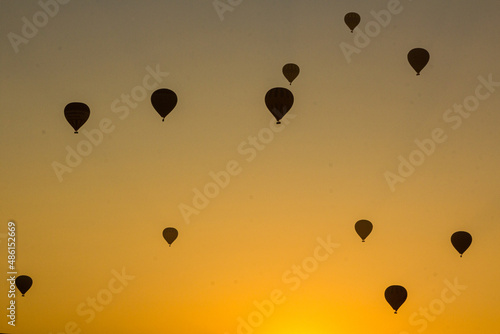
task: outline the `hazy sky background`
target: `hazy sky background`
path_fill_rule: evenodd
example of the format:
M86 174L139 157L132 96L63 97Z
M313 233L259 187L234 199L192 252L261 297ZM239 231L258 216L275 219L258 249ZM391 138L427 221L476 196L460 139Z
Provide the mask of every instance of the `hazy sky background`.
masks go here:
M0 238L5 274L7 270L6 233L8 220L16 221L16 264L19 274L30 275L35 282L24 298L17 295L15 329L7 324L8 286L5 280L0 284L3 309L0 331L12 333L62 333L73 321L80 333L173 333L248 334L407 333L499 334L499 214L500 68L499 64L500 8L498 1L446 1L402 0L386 27L380 27L371 12L385 10L392 1L280 1L244 0L219 16L211 1L70 1L59 8L33 37L14 47L8 36L22 35L23 26L43 9L37 1L1 1L1 36L0 139L1 145ZM444 139L413 173L390 189L385 172L397 174L401 156L406 159L418 148L414 140L427 140L438 127ZM208 204L186 220L178 207L193 206L194 189L202 190L232 160L240 169ZM163 73L155 87L174 90L180 101L163 123L149 102L153 89L140 88L149 68ZM75 150L87 139L83 132L98 129L104 118L111 126L100 143L69 172L57 176L53 162L67 165L68 148ZM288 87L296 101L278 129L264 103L265 92L274 87ZM473 101L481 77L498 84L479 88L480 94L488 94L461 124L443 118L455 104ZM91 116L76 136L62 114L66 104L75 101L87 103ZM384 298L384 289L396 283L408 289L408 298L396 316ZM432 58L419 77L406 61L408 51L416 47L427 48ZM347 60L339 45L352 45L368 24L381 30ZM459 230L471 232L474 242L461 259L450 243L450 235ZM257 305L274 293L282 292L281 302L259 320ZM363 244L353 228L358 219L372 220L375 229ZM296 62L302 71L290 87L281 72L283 64ZM351 10L361 14L361 23L352 34L342 19ZM179 238L169 248L161 233L166 226L179 229ZM87 304L93 297L106 303L98 313ZM321 249L319 239L337 244L330 254ZM122 271L128 275L124 287L114 278ZM251 138L257 135L260 150L252 149ZM121 98L136 93L130 107ZM293 272L294 265L311 271ZM258 324L243 329L242 321ZM447 285L460 285L454 293Z

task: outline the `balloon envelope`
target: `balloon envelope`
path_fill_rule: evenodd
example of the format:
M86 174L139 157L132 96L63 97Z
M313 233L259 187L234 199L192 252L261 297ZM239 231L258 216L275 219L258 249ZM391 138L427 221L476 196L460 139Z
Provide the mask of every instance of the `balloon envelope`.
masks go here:
M459 231L452 234L451 238L451 242L455 249L459 252L461 258L464 252L468 249L471 244L472 240L472 236L467 232L463 231Z
M300 69L297 64L289 63L285 65L284 65L282 69L283 74L290 84L291 86L292 81L297 77L300 71Z
M269 90L266 94L265 99L265 103L267 107L276 119L279 125L281 119L291 108L293 104L294 100L293 94L286 88L277 87Z
M165 88L156 90L151 97L151 102L154 108L163 119L174 109L178 101L177 96L173 91Z
M170 247L171 245L176 239L178 235L178 231L174 228L170 227L163 229L163 236L165 240L166 240Z
M420 75L420 71L425 67L428 62L430 58L430 55L428 51L422 48L413 48L415 49L410 50L407 56L409 62L412 67L417 73L417 75Z
M346 14L344 18L344 21L346 24L351 30L352 33L354 29L355 29L360 22L360 16L358 13L352 12L350 12Z
M15 281L16 286L22 294L22 297L31 287L33 282L31 278L29 276L23 275L21 275L17 277Z
M77 134L80 127L88 120L90 113L90 109L86 104L79 102L72 102L67 104L64 110L64 114L67 121L72 126L75 131L74 133Z
M393 285L388 287L385 291L385 298L386 300L394 310L394 313L397 314L397 311L402 304L404 303L407 298L407 292L405 288L401 286L397 285Z
M364 242L367 237L371 232L373 228L373 226L371 222L367 220L358 220L355 225L355 229L357 233L361 238L363 242Z

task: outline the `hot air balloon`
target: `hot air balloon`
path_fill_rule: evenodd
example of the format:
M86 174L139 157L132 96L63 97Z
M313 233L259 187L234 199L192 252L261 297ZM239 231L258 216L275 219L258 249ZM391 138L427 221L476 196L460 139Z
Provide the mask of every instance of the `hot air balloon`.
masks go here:
M360 220L355 223L355 229L358 235L361 237L363 243L364 242L367 237L371 232L373 228L373 226L371 222L367 220Z
M428 62L430 58L430 55L428 51L422 48L413 48L415 49L410 50L407 56L409 62L412 67L417 73L417 75L420 75L420 71L425 67Z
M350 12L346 14L344 18L344 21L349 28L351 29L351 34L353 31L357 26L360 22L360 16L358 13L352 12Z
M407 298L407 292L405 288L401 286L397 285L393 285L388 287L385 291L385 298L390 305L394 310L394 313L397 314L397 311L402 304L404 303Z
M265 96L265 104L269 110L277 120L277 124L281 124L280 120L291 108L293 104L294 100L293 94L289 90L285 88L277 87L278 88L273 88L268 91Z
M164 119L175 107L178 101L177 96L173 91L165 88L156 90L151 97L151 102L154 108L162 118L162 122Z
M15 282L16 286L22 294L23 298L25 294L31 287L33 282L31 278L31 277L25 275L21 275L17 277L16 278Z
M451 242L455 249L459 252L461 258L464 252L468 249L471 244L472 240L472 236L467 232L463 231L456 231L451 237Z
M75 131L74 133L78 135L78 129L88 120L90 113L90 109L86 104L79 102L72 102L67 104L64 110L64 114L67 121L72 126Z
M163 236L165 240L166 240L170 247L171 245L176 239L178 235L178 230L172 227L168 227L163 230Z
M300 71L300 69L297 64L289 63L287 64L285 64L282 69L283 74L290 84L291 86L292 81L297 77Z

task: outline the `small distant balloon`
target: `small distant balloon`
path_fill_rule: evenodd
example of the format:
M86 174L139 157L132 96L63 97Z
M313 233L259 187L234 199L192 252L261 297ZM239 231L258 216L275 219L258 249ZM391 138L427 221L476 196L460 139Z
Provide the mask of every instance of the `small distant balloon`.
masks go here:
M386 300L394 310L394 313L397 314L397 311L406 300L407 298L407 292L405 288L401 286L397 285L393 285L388 287L385 291L385 298Z
M373 226L371 222L367 220L360 220L355 223L355 230L362 240L362 242L365 242L365 240L369 235L371 232L373 228Z
M288 81L289 81L290 85L297 76L299 75L300 69L298 65L291 63L287 63L289 64L285 64L282 69L283 74Z
M161 88L152 93L151 99L151 103L154 108L162 118L162 121L164 121L165 117L174 109L178 101L177 96L173 91L165 88Z
M163 230L163 236L165 240L166 240L170 247L173 242L175 241L178 236L178 230L172 227L168 227Z
M265 103L267 107L276 119L277 123L275 124L281 124L280 121L291 108L293 104L294 100L293 94L289 90L285 88L279 87L270 89L265 96Z
M472 237L468 232L462 231L458 231L454 233L453 233L451 237L451 242L455 249L457 250L461 257L464 252L468 249L472 242Z
M24 298L25 293L31 288L33 282L31 278L31 277L25 275L21 275L17 277L15 281L16 286L21 293Z
M65 117L68 122L73 128L75 134L78 134L78 129L88 120L90 113L90 109L86 104L79 102L72 102L68 104L64 109L64 113Z
M411 50L410 50L407 56L408 60L408 61L412 67L416 72L416 75L420 75L420 71L426 66L430 58L430 55L428 51L422 48L415 48Z
M360 18L361 19L359 14L355 12L350 12L346 14L344 18L344 21L349 28L351 29L351 34L356 27L357 27L360 22Z

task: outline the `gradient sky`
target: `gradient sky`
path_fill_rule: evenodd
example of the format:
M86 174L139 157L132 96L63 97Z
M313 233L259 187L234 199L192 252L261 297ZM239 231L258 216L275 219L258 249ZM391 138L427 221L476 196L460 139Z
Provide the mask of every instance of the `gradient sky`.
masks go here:
M48 17L38 1L1 1L1 37L0 137L1 147L0 236L3 270L7 273L7 222L16 221L16 264L19 274L30 275L35 282L24 298L17 295L15 329L1 316L0 331L11 333L94 333L325 334L335 333L412 334L416 333L499 334L500 266L499 177L500 67L499 63L500 5L497 1L446 1L402 0L383 28L372 15L395 4L394 0L355 1L241 0L219 16L212 1L70 1ZM141 88L152 70L162 73L147 85L174 90L180 101L164 123L149 102L153 89ZM274 87L288 87L296 101L278 129L264 103L265 92ZM226 170L228 163L237 167L222 189L187 219L179 208L193 207L194 193L213 181L211 174ZM441 139L415 169L391 186L386 180L388 172L397 174L401 159L420 157L416 141L428 143L437 128ZM68 150L86 146L85 130L95 134L104 121L108 130L85 158L58 177L53 165L66 165ZM63 115L65 105L76 100L89 104L91 116L76 136ZM384 288L394 284L405 286L409 297L396 316L384 298ZM427 48L432 58L418 77L405 58L414 47ZM470 232L474 241L461 259L450 243L450 235L459 229ZM363 244L353 228L358 219L372 220L375 229ZM11 42L34 17L41 22L37 32L20 44ZM301 73L291 86L283 76L280 68L290 62L300 65ZM342 17L353 10L361 15L361 24L351 34ZM178 228L179 238L169 248L161 233L166 226ZM366 46L360 47L358 38L367 26L376 29ZM6 315L8 285L5 279L0 284L0 300ZM465 118L452 110L466 102L473 111ZM357 46L359 51L346 58L340 45ZM88 303L97 299L95 310ZM122 99L133 96L129 105Z

